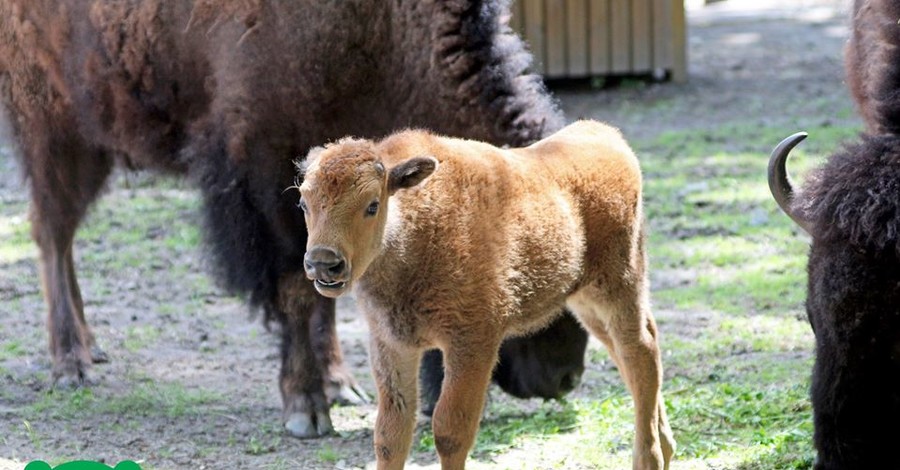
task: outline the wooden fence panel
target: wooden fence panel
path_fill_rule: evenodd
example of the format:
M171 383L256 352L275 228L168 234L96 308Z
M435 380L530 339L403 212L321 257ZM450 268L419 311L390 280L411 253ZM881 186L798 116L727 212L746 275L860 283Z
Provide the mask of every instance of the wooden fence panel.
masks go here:
M589 57L590 53L589 49L588 28L588 2L584 0L567 0L566 5L567 33L567 49L566 53L567 61L567 76L572 77L584 77L589 75Z
M611 56L609 26L610 17L608 0L590 0L589 7L589 18L590 16L589 28L590 72L595 75L601 75L611 72Z
M513 3L510 25L523 35L535 57L535 69L549 78L574 78L615 74L667 74L676 81L686 80L686 33L683 0L519 0Z
M567 26L565 12L566 0L545 0L546 30L545 74L550 77L558 77L566 75L566 58L567 54L566 33Z
M611 32L611 71L615 73L627 73L632 71L631 52L631 4L630 0L610 0L611 4L611 11L609 28Z
M535 61L535 69L542 73L546 73L545 64L545 41L543 0L522 0L524 4L524 13L525 17L524 36L529 45Z
M632 62L631 66L633 70L652 70L652 47L653 41L652 34L652 21L653 23L651 0L631 0L632 9L631 14L631 37L630 44L631 48Z

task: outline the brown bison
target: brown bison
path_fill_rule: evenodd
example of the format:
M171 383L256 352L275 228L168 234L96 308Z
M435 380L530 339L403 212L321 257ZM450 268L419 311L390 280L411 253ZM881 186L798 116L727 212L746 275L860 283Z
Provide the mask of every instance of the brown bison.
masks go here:
M226 0L0 0L0 101L6 107L31 187L33 237L39 245L54 379L57 383L82 384L92 363L106 360L86 322L73 259L73 236L88 207L97 198L115 165L188 176L202 191L206 238L224 288L242 295L283 326L281 388L286 428L296 436L317 436L331 431L328 402L364 399L343 364L335 333L333 300L317 294L301 269L307 232L294 197L283 192L295 178L292 160L314 146L346 134L376 137L410 124L505 145L527 144L562 126L562 119L538 77L527 73L530 56L504 23L508 5L496 1L411 2L348 1L323 4L309 1ZM521 394L560 395L581 372L583 345L571 363L554 363L520 379L529 384ZM516 342L514 350L527 350L526 361L553 362L555 355L544 356L529 338Z
M666 469L675 448L661 393L662 371L656 326L649 307L640 167L636 158L617 130L594 121L579 121L528 147L505 150L481 142L441 137L425 131L403 131L377 142L348 138L312 151L301 166L300 202L309 230L304 267L317 290L326 297L337 297L353 287L370 326L370 357L378 392L378 412L373 439L379 469L402 469L412 442L418 398L417 377L422 351L436 346L444 352L446 373L432 422L437 449L443 469L462 469L478 427L486 392L503 338L526 333L549 323L567 304L592 334L605 343L633 396L635 407L634 469Z
M816 338L816 356L811 389L815 430L814 440L818 455L816 470L898 468L896 423L900 421L900 26L900 2L889 0L855 0L852 36L846 50L847 82L867 129L860 142L848 145L830 157L825 165L814 171L796 194L784 168L790 150L806 136L801 133L787 138L773 152L769 168L770 188L780 207L812 237L808 266L807 313Z
M818 454L816 470L896 468L898 461L896 446L897 434L889 430L900 421L900 138L892 136L864 136L861 143L850 145L834 155L808 179L800 195L795 195L785 173L785 163L789 150L804 137L800 134L786 140L773 153L770 174L775 197L782 209L812 236L808 265L807 313L816 338L816 356L811 389L815 430L815 444Z

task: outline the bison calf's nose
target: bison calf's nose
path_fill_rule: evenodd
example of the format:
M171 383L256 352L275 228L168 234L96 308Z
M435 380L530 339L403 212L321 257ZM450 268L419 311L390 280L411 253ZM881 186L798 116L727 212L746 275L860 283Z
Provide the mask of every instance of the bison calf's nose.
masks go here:
M347 269L347 264L342 256L335 251L329 248L315 247L308 251L304 258L304 265L307 276L311 279L332 281L339 280L344 280Z

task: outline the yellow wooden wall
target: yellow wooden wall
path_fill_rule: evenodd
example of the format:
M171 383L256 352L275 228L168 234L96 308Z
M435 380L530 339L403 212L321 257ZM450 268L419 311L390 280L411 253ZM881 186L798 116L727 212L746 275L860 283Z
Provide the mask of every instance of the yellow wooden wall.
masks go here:
M657 74L665 71L674 81L686 80L686 33L683 0L513 0L510 24L528 43L535 57L535 68L549 78L571 78L623 74Z

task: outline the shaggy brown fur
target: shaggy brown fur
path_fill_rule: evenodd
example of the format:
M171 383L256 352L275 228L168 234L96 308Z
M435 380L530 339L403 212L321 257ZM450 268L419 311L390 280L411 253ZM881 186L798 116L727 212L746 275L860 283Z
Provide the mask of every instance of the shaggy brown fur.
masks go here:
M594 121L580 121L526 148L503 150L481 142L440 137L424 131L404 131L377 142L349 138L309 153L300 192L309 232L305 269L321 294L335 298L353 285L369 321L371 336L370 357L380 397L374 440L379 468L403 468L416 422L417 372L423 350L439 347L446 357L446 376L433 419L435 442L444 469L462 469L476 434L487 387L504 336L524 334L544 326L568 304L586 328L606 344L634 398L636 410L634 469L666 469L675 448L661 396L662 374L656 328L649 306L639 165L619 131Z
M785 160L792 144L779 146L770 163L770 181L776 181L772 192L781 207L813 237L808 266L809 276L806 309L816 337L816 356L811 389L815 425L816 469L897 468L896 433L888 431L900 420L900 25L900 2L889 0L856 0L854 4L853 34L846 50L847 82L867 128L859 143L849 145L830 157L826 165L812 173L796 197L786 176Z
M313 146L346 134L378 137L410 124L502 144L521 145L537 139L563 122L537 77L526 72L530 57L500 19L507 12L505 3L484 1L412 2L353 1L322 4L260 0L115 0L0 0L0 100L11 114L11 123L31 185L33 234L40 247L54 377L60 383L82 384L92 362L105 360L85 320L73 262L72 241L76 228L116 164L188 175L203 191L207 238L217 264L217 274L228 289L246 296L283 325L281 385L287 429L299 436L312 436L331 431L326 402L337 399L360 400L362 396L343 367L334 331L334 303L317 295L299 268L305 248L305 226L292 198L282 193L294 180L292 160Z
M866 131L873 134L889 133L900 135L900 48L900 30L897 26L900 15L900 3L888 0L854 0L853 29L852 35L846 49L846 61L847 82L858 109L866 124Z
M812 173L791 206L781 206L808 229L813 237L808 266L809 274L807 305L808 316L816 336L816 357L811 390L815 422L815 443L818 453L817 470L844 470L868 468L894 468L897 462L895 433L886 431L900 420L900 138L893 136L864 136L861 143L851 145L831 157L826 165ZM783 175L785 153L776 153L775 170ZM790 201L792 190L789 185L783 190Z

